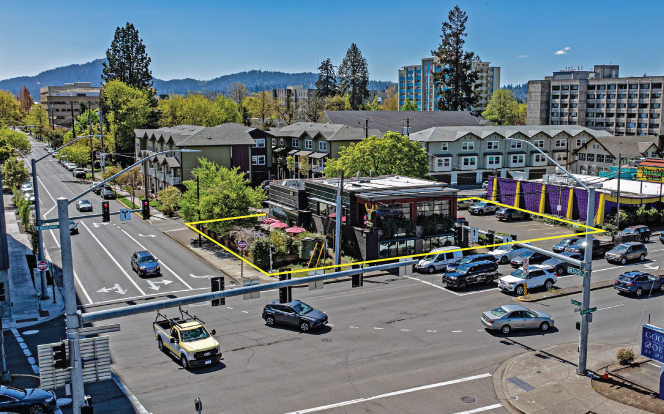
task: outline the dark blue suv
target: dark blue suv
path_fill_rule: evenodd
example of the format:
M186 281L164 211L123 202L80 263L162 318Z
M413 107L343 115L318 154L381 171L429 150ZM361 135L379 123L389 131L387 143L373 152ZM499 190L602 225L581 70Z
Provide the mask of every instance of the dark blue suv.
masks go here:
M266 305L263 310L262 317L268 326L273 326L276 324L283 324L297 326L303 333L315 328L320 328L326 325L328 321L327 315L323 312L310 306L303 302L296 300L285 303L280 303L279 300L274 300Z
M131 262L132 268L139 276L156 275L161 275L160 266L157 258L153 256L150 252L146 251L136 251L132 256Z
M658 291L664 293L664 278L663 278L639 271L630 271L619 276L614 283L614 288L623 293L627 293L634 294L638 297L642 296L644 293L648 293L651 291Z
M447 264L446 272L452 272L456 271L457 267L462 264L474 263L481 261L487 261L496 262L496 258L492 255L488 254L474 254L465 257L461 259L454 263Z

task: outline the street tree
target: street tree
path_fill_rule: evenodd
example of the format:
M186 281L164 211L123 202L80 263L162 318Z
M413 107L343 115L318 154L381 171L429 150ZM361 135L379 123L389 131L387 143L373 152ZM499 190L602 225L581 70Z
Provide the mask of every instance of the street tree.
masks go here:
M24 161L12 156L2 162L2 172L3 184L8 186L10 188L14 189L18 187L28 179L29 173L25 165Z
M164 189L158 192L158 197L163 206L162 213L167 215L172 216L174 212L180 201L181 196L179 190L173 186L169 186Z
M364 103L369 97L368 85L369 81L369 74L366 59L362 56L361 52L354 42L348 50L346 55L341 64L338 71L340 91L348 96L352 110L356 110L361 109Z
M302 101L301 106L303 116L306 121L313 122L317 122L320 118L325 107L325 100L318 96L313 96L309 98Z
M309 160L307 156L300 155L298 160L299 164L299 170L302 177L307 178L309 177L309 172L312 170Z
M46 128L44 135L46 139L53 148L58 148L62 146L64 142L64 136L67 132L67 130L63 128L57 127L52 128Z
M336 95L334 96L325 98L324 109L332 111L341 111L350 109L350 105L347 95Z
M33 99L26 85L24 85L19 91L16 97L20 105L20 110L26 115L29 111L33 104Z
M378 99L378 96L376 96L373 101L369 104L368 104L366 109L370 111L380 111L384 110L382 105L381 104Z
M17 155L16 150L22 155L27 157L31 152L31 145L26 135L20 132L12 130L5 126L0 126L0 163L4 163L8 159Z
M74 163L78 166L85 166L89 164L91 155L90 152L89 147L83 143L77 143L69 146L65 148L60 151L63 156L69 161Z
M404 103L400 109L402 111L417 111L418 109L417 103L415 102L410 101L409 98L405 98Z
M273 114L273 98L267 91L262 91L252 97L254 98L251 102L251 107L248 108L254 118L261 119L262 124L266 124L266 119L270 119Z
M8 126L21 125L23 117L20 110L20 103L17 101L12 93L8 91L0 90L0 126L4 125Z
M210 127L219 125L230 122L241 123L241 117L236 104L232 99L219 94L212 100L198 92L185 97L177 95L172 95L170 99L160 101L158 107L161 112L160 126L167 127L184 124Z
M483 117L496 125L516 125L520 123L519 115L520 109L517 101L509 90L501 88L495 91L490 98L486 109L482 114Z
M48 116L47 112L43 109L41 105L35 104L30 110L27 117L26 124L31 125L35 125L35 131L38 137L42 137L46 128L48 127L49 123Z
M352 143L348 146L340 149L339 158L329 160L325 164L325 177L339 177L342 170L347 177L354 176L359 170L363 176L393 174L419 178L426 178L429 170L427 155L418 142L412 141L407 137L395 132L389 132L381 137L377 136L372 136L356 143Z
M338 93L337 78L336 67L332 64L331 60L328 58L322 62L318 69L319 70L318 79L316 82L316 96L324 99L329 96L333 96Z
M472 62L479 61L479 57L472 52L464 50L465 39L467 35L465 26L467 19L466 13L456 6L448 13L448 21L443 22L442 28L441 43L438 49L432 52L441 70L433 73L433 79L436 92L440 97L437 103L438 109L455 111L464 110L477 104L478 98L474 88L478 78L478 74L472 70Z
M297 162L295 156L291 155L286 157L286 166L287 170L291 172L291 178L295 177L294 176L294 173L296 169L296 164Z
M278 98L273 98L272 106L273 110L276 114L275 115L279 116L288 126L295 120L298 111L299 105L294 99L292 93L286 93L285 103L281 103Z
M391 84L385 93L385 97L383 100L383 109L387 111L399 111L398 102L398 98L396 88L394 84Z
M130 86L141 89L150 89L152 86L152 74L149 68L152 59L147 55L145 46L142 39L139 38L137 30L132 23L128 23L123 27L117 27L110 47L106 53L107 62L103 62L103 68L102 81L106 83L114 80L118 80Z
M243 83L235 83L231 85L229 92L229 97L234 100L234 101L239 108L241 108L245 98L249 97L249 93L246 87Z

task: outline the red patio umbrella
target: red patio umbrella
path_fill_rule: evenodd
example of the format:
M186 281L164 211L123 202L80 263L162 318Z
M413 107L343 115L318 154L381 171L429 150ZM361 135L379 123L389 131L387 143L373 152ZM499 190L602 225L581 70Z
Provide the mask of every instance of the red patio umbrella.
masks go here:
M289 228L286 231L286 233L298 234L306 231L306 229L296 226Z
M278 221L270 225L270 228L286 228L289 226L286 224Z
M268 218L264 220L260 223L263 224L271 224L279 221L271 218Z
M336 213L331 213L331 214L327 216L331 218L336 218ZM344 215L342 218L342 222L346 222L346 218Z

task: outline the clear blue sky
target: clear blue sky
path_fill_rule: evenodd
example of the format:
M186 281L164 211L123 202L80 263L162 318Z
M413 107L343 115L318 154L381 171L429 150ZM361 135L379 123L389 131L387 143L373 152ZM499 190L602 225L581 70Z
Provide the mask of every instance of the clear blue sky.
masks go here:
M208 79L245 70L258 69L290 72L315 71L320 61L328 57L338 66L351 43L355 42L367 60L372 79L396 81L398 67L417 63L440 43L441 24L455 3L431 0L407 1L382 0L292 1L257 0L171 1L117 0L102 2L0 0L2 26L0 40L0 79L36 74L44 70L103 57L111 42L116 27L131 21L137 27L151 57L153 76L162 79L184 78ZM501 84L526 82L530 79L539 79L567 66L590 68L593 64L609 63L620 64L622 76L664 75L664 26L660 23L664 5L661 0L615 1L580 0L551 2L527 0L459 0L458 5L468 13L466 46L484 60L502 68Z

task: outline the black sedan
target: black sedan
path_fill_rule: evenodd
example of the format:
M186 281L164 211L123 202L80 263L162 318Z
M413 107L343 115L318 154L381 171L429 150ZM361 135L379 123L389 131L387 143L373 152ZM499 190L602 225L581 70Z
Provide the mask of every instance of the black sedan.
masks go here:
M0 412L25 413L37 413L52 412L56 405L56 398L55 394L38 388L30 389L24 389L5 386L0 386Z
M568 273L568 269L570 265L569 263L563 261L556 258L551 258L544 261L541 265L547 265L553 267L558 275L563 275ZM584 256L579 253L563 252L561 255L569 257L573 259L580 260L584 260Z
M70 220L69 223L70 234L78 234L79 232L76 221Z
M553 252L560 253L564 252L566 247L574 244L579 240L584 238L585 237L576 236L574 237L566 238L561 240L558 244L554 245L552 249Z
M550 259L550 257L541 253L533 251L527 250L511 260L511 267L518 268L523 265L523 260L527 258L529 259L529 264L540 264L546 260Z
M116 195L114 191L107 187L102 190L100 196L101 194L102 199L115 199L116 197Z
M268 326L273 326L276 324L283 324L297 326L302 332L306 332L314 328L319 328L325 326L328 321L327 315L323 312L310 306L303 302L296 300L285 303L280 303L279 300L274 300L266 305L263 310L262 316Z

